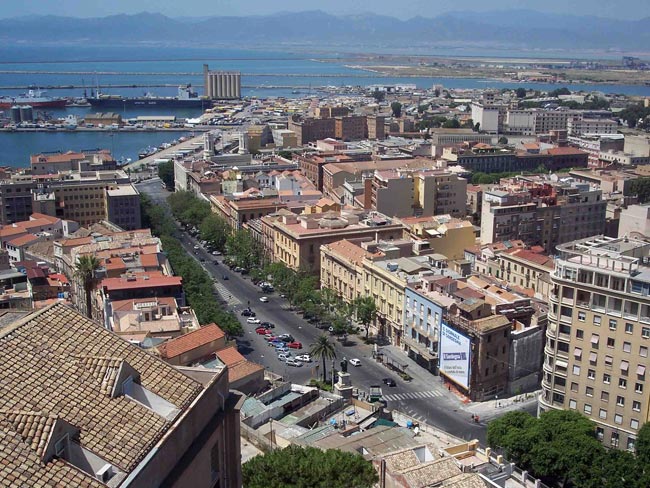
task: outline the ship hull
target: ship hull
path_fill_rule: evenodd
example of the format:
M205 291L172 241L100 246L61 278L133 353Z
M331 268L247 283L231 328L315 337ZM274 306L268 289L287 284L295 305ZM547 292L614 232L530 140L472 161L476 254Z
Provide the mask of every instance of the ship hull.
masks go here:
M210 100L194 99L185 100L173 99L132 99L128 98L122 99L117 98L115 99L88 99L89 102L92 107L107 108L129 108L133 107L140 108L155 107L172 108L207 108L211 106Z
M4 100L0 100L0 109L5 109L10 108L13 106L21 106L28 105L34 108L65 108L67 100L63 99L58 100L40 101L24 101Z

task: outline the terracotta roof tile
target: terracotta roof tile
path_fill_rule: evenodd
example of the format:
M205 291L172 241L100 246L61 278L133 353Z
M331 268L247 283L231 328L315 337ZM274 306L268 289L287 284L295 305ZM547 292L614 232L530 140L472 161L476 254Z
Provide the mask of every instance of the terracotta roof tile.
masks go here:
M64 305L57 304L36 312L17 322L0 329L0 400L0 430L0 465L17 475L25 473L25 481L16 481L10 486L72 486L87 487L104 486L87 475L60 461L42 463L38 456L38 436L23 437L24 428L13 426L19 412L41 412L63 420L79 429L79 443L122 471L131 471L170 429L170 422L150 409L124 396L112 398L102 393L102 385L80 358L112 358L106 364L119 360L127 363L139 373L142 386L177 407L183 413L203 390L200 384ZM49 421L30 418L32 426L45 428ZM97 376L104 366L99 360L94 371ZM0 470L0 485L9 478Z
M211 342L225 337L225 333L215 324L209 324L199 329L170 340L161 345L158 349L162 358L167 359L174 358Z

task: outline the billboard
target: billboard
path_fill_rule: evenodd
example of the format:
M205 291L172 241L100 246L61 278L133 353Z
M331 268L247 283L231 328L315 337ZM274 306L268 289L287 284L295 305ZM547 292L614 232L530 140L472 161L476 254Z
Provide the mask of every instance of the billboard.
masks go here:
M451 380L467 389L469 388L469 380L471 359L470 354L470 339L442 323L441 326L440 351L440 363L439 367L440 371Z

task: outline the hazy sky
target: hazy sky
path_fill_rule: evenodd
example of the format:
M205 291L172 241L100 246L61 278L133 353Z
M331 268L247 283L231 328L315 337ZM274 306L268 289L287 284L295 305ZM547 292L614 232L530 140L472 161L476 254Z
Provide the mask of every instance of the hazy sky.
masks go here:
M0 17L10 17L32 14L50 14L83 17L107 15L121 13L135 13L143 11L159 12L172 17L184 16L237 15L249 15L274 13L280 11L300 11L318 9L335 14L359 13L372 11L376 13L404 18L420 15L424 17L433 17L440 13L452 10L496 10L514 8L523 8L556 13L566 13L616 18L637 19L650 16L650 0L494 0L487 2L483 0L376 0L369 1L331 0L324 1L308 0L124 0L99 1L87 0L0 0L2 7Z

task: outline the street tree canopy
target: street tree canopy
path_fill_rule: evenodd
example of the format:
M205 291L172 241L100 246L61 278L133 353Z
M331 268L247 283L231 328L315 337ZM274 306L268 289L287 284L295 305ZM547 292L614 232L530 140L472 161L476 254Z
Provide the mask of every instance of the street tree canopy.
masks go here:
M361 455L332 449L323 451L312 447L290 446L284 449L275 450L264 455L255 457L242 466L243 485L249 488L282 488L286 487L301 488L371 488L378 480L378 476L371 463L365 460Z

